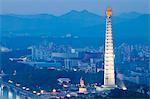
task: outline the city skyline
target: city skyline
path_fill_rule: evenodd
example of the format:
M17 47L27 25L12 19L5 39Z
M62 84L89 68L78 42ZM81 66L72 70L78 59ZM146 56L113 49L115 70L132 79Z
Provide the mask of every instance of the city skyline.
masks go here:
M0 16L2 20L1 31L1 37L0 50L1 54L0 67L0 99L68 99L109 99L113 98L120 99L127 99L134 98L149 99L150 95L150 81L149 61L150 57L149 34L149 19L150 14L148 5L150 1L134 0L110 0L112 1L104 0L43 0L0 0Z
M123 1L117 0L108 1L102 0L103 1L97 0L93 1L87 0L70 0L72 1L64 0L60 1L56 0L44 0L46 1L38 0L39 1L31 0L21 0L23 1L15 0L12 1L8 0L0 0L1 9L0 14L11 14L9 13L17 14L39 14L44 13L58 15L56 16L62 15L66 13L71 11L72 10L82 11L83 10L87 10L90 12L100 15L104 15L104 12L108 6L111 6L113 8L114 14L114 15L118 15L122 13L136 12L141 13L150 13L149 6L148 8L149 2L150 1L132 0L133 1L127 0Z

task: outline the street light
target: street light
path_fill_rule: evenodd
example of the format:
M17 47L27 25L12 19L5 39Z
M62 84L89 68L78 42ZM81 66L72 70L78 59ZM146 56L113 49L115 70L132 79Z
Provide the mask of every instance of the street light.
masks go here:
M19 87L21 85L18 83L16 83L16 86Z
M12 80L8 80L9 83L13 83L13 81Z
M33 91L34 94L36 94L36 91Z

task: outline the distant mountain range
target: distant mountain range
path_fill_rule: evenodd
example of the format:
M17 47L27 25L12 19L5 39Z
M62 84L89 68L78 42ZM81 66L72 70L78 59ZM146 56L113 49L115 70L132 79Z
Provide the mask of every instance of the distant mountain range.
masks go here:
M61 16L56 16L47 14L27 15L13 15L15 14L0 15L1 19L1 23L0 27L2 36L21 35L37 36L41 35L48 36L53 36L58 37L63 36L69 33L75 36L82 37L104 37L105 33L105 16L100 16L92 13L85 10L81 11L74 11L74 10ZM149 32L150 34L149 28L150 18L150 14L142 14L134 12L130 12L132 13L124 13L117 16L113 16L112 18L113 30L113 34L116 40L117 39L139 39L144 40L149 39Z

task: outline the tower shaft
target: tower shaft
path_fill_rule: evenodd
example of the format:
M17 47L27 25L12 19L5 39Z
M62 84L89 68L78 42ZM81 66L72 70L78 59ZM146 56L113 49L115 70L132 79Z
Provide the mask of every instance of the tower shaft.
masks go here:
M112 31L112 26L111 17L109 16L107 16L106 23L106 33L105 37L106 35L105 40L105 48L104 63L104 86L112 87L115 86L115 81L114 66L114 51L113 46Z

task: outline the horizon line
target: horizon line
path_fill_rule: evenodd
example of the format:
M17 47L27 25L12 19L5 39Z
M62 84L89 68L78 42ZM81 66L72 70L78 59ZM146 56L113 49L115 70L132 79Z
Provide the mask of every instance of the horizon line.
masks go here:
M104 15L101 15L90 11L86 9L82 10L71 10L59 15L54 14L45 12L41 13L43 12L39 13L31 13L33 14L29 13L23 13L25 14L21 13L16 13L12 12L8 13L1 13L0 11L0 15L43 15L41 14L45 15L43 14L48 15L57 16L57 17L65 15L73 11L76 11L78 13L82 13L80 12L87 11L89 13L90 13L100 16L105 16L105 12ZM150 14L149 12L145 13L143 13L135 11L130 11L132 12L124 12L113 15L115 14L112 15L114 16L118 16L122 14L136 13L141 14Z

